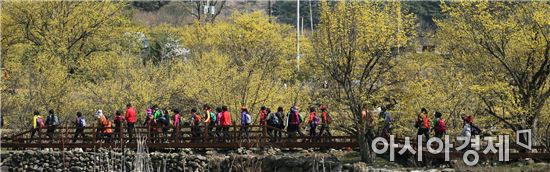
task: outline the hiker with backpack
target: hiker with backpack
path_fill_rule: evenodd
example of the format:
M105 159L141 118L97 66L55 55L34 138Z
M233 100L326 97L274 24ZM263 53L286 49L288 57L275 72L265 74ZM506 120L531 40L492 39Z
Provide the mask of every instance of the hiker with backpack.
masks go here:
M98 118L98 127L96 133L96 137L102 139L106 142L109 143L112 135L112 124L103 113L103 111L102 110L98 110L96 113L96 117Z
M114 128L114 135L117 140L122 138L124 136L120 133L122 132L122 127L125 120L123 116L122 115L122 111L118 110L115 113L114 121L113 121L115 125Z
M208 135L209 137L213 137L215 135L212 132L215 127L216 122L217 118L217 114L213 112L210 106L204 103L203 108L205 115L206 120L204 122L207 127L208 131Z
M273 136L273 131L274 131L272 127L275 127L273 123L274 118L275 114L271 112L271 109L269 108L267 108L266 111L267 114L266 121L267 126L266 127L268 136L269 136L271 141L274 141Z
M259 124L262 128L262 132L263 130L262 134L265 132L264 129L266 129L267 123L267 115L268 117L267 107L265 106L261 106L258 116L259 122Z
M476 126L473 123L473 118L471 115L467 115L469 116L463 117L463 128L462 135L464 138L465 136L467 140L464 141L468 143L468 144L465 150L469 150L472 149L471 142L471 138L481 133L481 129L480 129Z
M161 109L156 105L153 105L153 110L151 123L149 124L150 126L151 139L155 142L159 142L160 141L159 134L159 129L161 129L163 125L164 120L162 118L161 120L163 121L159 121L159 118L163 117L163 113Z
M201 123L201 118L199 114L197 114L197 110L194 108L191 109L190 117L191 115L190 123L191 127L192 137L194 141L199 141L201 136L201 134L202 132L200 127Z
M302 120L299 114L298 109L295 105L294 107L293 105L287 114L287 126L288 138L293 137L296 135L304 136L303 135L303 134L300 130Z
M392 125L393 123L393 119L390 114L387 110L387 107L383 106L382 105L381 110L379 117L383 119L384 123L384 125L382 131L381 136L387 139L389 139L391 134L391 131L393 127Z
M283 108L279 106L277 109L277 112L275 114L275 118L273 124L275 127L279 129L279 130L275 130L274 133L275 138L278 140L282 138L282 132L281 130L284 130L285 126L284 122L284 115Z
M151 107L153 108L148 108L146 111L146 119L143 125L148 127L149 131L149 136L153 142L155 137L156 139L158 131L157 126L156 120L154 118L153 109L155 108Z
M31 133L30 139L29 143L32 142L32 138L33 138L35 134L38 134L39 139L38 142L41 142L41 129L46 127L45 126L44 118L41 116L39 111L34 111L33 115L33 119Z
M174 113L173 118L173 131L172 138L176 141L174 142L179 142L179 139L176 138L180 136L178 136L181 130L180 129L181 117L179 109L175 109L171 111Z
M472 136L480 135L482 132L482 131L478 126L473 123L474 122L473 120L473 116L471 115L470 114L467 118L469 122L471 127L472 127Z
M318 116L316 114L316 109L313 107L311 107L308 119L308 123L310 127L309 134L310 137L314 137L317 136L316 129L320 122L320 120Z
M249 138L250 136L249 132L250 128L249 125L253 124L252 123L251 115L249 113L246 107L244 106L242 107L241 108L241 128L240 133L241 131L241 137L243 137L247 139L249 142L250 138Z
M429 139L430 126L428 118L428 112L425 108L421 108L421 113L418 115L417 120L415 124L415 127L418 128L417 135L424 135L426 138L426 143Z
M75 143L79 135L81 136L83 140L82 142L84 142L86 137L84 133L84 129L86 126L86 122L84 117L83 117L81 112L80 111L76 113L77 118L76 119L74 122L75 128L76 126L75 134L73 138L72 143Z
M217 118L215 126L216 124L216 135L218 139L218 141L219 143L222 139L222 133L223 135L222 131L223 129L221 124L222 120L222 114L223 116L222 109L221 107L218 107L216 108Z
M171 123L170 118L168 110L164 110L164 112L157 122L158 124L162 126L163 138L162 140L165 141L168 139L168 130L170 129L171 125Z
M280 139L282 137L282 133L281 130L284 130L284 126L283 119L284 118L283 109L282 107L278 107L277 112L271 112L271 109L268 108L267 110L269 114L268 113L268 117L267 122L270 127L268 129L269 136L270 136L272 141L276 141Z
M129 103L125 106L127 107L126 111L125 116L127 123L127 130L129 137L129 141L127 142L133 142L133 136L135 128L135 124L137 120L137 115L135 110L132 106L131 103Z
M320 105L321 115L321 127L319 135L322 136L332 136L330 130L330 125L332 122L332 118L330 114L329 114L327 110L329 108L325 105Z
M436 111L434 115L435 117L433 124L432 131L434 131L434 137L440 138L444 137L443 136L446 132L447 127L446 126L445 121L442 117L442 115L440 112Z
M229 130L230 125L231 127L231 116L229 110L228 112L228 107L224 105L223 107L222 105L222 114L220 119L221 123L220 123L222 127L222 132L223 134L222 141L226 142L225 141L228 139L230 139Z
M60 123L58 117L55 113L53 109L50 109L48 113L48 115L46 119L46 125L47 129L46 134L49 138L51 143L53 140L53 136L54 138L55 131L57 127Z

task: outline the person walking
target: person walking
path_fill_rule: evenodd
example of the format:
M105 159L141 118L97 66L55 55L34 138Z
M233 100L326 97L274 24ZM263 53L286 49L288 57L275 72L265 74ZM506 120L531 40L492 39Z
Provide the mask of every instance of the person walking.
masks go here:
M443 136L446 132L447 127L446 126L445 121L442 117L442 113L436 111L434 115L435 117L433 124L432 131L434 131L434 136L438 138L442 138Z
M222 118L223 112L222 114L222 109L221 107L217 107L216 110L217 115L216 126L216 135L218 139L218 142L221 142L222 140L223 130L222 132L223 128L221 124L222 122Z
M225 142L226 140L230 139L229 130L230 125L231 127L231 116L229 110L228 112L228 107L224 105L223 107L222 105L222 114L221 123L223 135L222 140L223 141Z
M463 117L463 127L462 136L466 138L465 142L467 143L466 149L464 150L468 150L472 149L471 144L471 137L473 136L473 132L474 128L472 126L473 119L471 115L467 115L469 116Z
M381 109L380 115L378 116L383 119L384 123L383 130L382 128L381 136L387 139L389 139L391 134L391 131L393 127L392 125L393 123L393 119L388 111L388 110L386 106L382 106Z
M127 124L127 130L129 137L129 141L127 142L133 142L133 137L135 128L135 124L137 121L137 117L135 109L132 107L131 103L128 103L126 106L126 111L125 115Z
M248 111L246 107L242 106L244 107L241 107L241 130L240 132L241 136L247 139L247 141L250 141L249 129L249 125L251 125L252 121L251 116Z
M277 131L273 129L278 127L277 126L279 122L276 116L276 113L272 113L270 108L267 108L267 114L268 112L267 121L267 133L269 136L271 141L275 141L275 139L274 132Z
M172 138L176 141L174 142L179 142L178 136L179 138L180 136L180 134L179 134L181 130L180 129L181 117L179 109L176 109L172 110L174 114L173 121L173 131Z
M298 135L303 136L303 132L302 134L300 130L302 120L298 112L298 108L295 106L293 106L287 114L287 130L289 138Z
M328 107L325 105L320 105L321 115L321 127L319 135L322 136L332 136L330 130L330 126L332 122L332 118L330 114L328 112Z
M314 141L314 137L316 137L317 136L316 129L319 124L320 120L318 116L316 114L316 109L313 107L311 107L308 119L308 124L310 128L309 132L310 140L310 141Z
M277 119L277 123L275 123L275 126L280 130L275 130L275 134L274 134L277 139L278 140L282 139L282 129L283 131L285 127L284 120L284 116L283 107L278 107L277 110L276 114L275 112L275 116Z
M57 127L60 123L58 117L55 113L53 109L50 109L48 113L48 115L46 119L46 125L47 129L46 134L48 137L50 141L50 143L53 142L55 131Z
M192 135L193 141L199 141L199 139L201 135L202 132L201 131L200 124L201 126L201 119L200 115L197 114L197 110L194 108L192 108L191 111L190 115L191 117L190 122Z
M203 108L205 115L206 120L204 122L205 126L207 126L208 136L210 137L214 137L214 133L212 133L212 132L215 127L216 122L217 118L217 114L213 112L210 106L206 104L203 107Z
M262 106L261 105L260 110L258 114L259 124L261 127L262 131L262 135L265 136L266 131L267 127L267 117L268 115L267 108L266 106Z
M102 110L98 110L96 113L96 116L98 120L98 127L96 133L96 137L101 139L108 143L109 143L112 135L112 128L111 124L112 124L103 113L103 111Z
M418 115L415 127L418 128L417 135L419 136L424 135L426 138L426 143L429 139L429 136L430 126L427 114L428 114L428 112L425 108L421 108L421 113Z
M74 137L73 138L72 143L75 143L79 135L80 136L83 138L82 142L85 142L86 137L84 133L84 129L86 126L86 122L84 117L83 117L81 112L80 111L76 113L77 118L76 119L74 122L76 128Z
M43 117L41 116L39 111L34 111L33 116L32 126L31 130L31 134L30 138L29 143L31 143L33 138L35 134L37 134L39 138L38 142L40 143L42 138L41 135L41 129L44 128L45 128L45 123Z
M158 121L162 127L163 137L161 140L164 142L168 141L169 137L168 136L168 132L171 126L171 123L169 114L168 110L165 109L163 115L162 113L162 117L159 117L159 121Z
M121 134L122 130L122 127L125 120L123 116L122 117L122 112L119 110L118 109L115 113L115 116L113 121L115 125L114 128L114 135L116 140L114 141L116 142L118 140L122 141L123 137L123 134Z

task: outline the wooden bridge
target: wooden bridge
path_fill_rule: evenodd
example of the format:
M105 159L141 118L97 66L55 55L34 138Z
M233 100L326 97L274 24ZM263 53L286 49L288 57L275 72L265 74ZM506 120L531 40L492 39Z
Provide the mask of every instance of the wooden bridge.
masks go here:
M359 147L355 136L326 136L308 137L307 134L289 137L289 133L284 130L270 126L252 125L248 126L249 137L246 137L241 130L242 126L234 124L228 127L226 134L216 127L209 129L208 126L199 126L201 131L197 135L193 135L193 126L182 126L175 130L171 126L165 136L160 126L157 130L144 126L135 127L132 142L130 140L126 127L122 127L115 133L114 127L110 138L98 136L96 134L97 127L85 127L83 132L86 138L78 137L73 143L76 128L67 126L57 127L53 139L49 139L46 135L46 129L41 129L41 133L36 133L34 137L30 138L31 134L31 130L26 131L1 139L1 146L4 148L21 149L28 148L98 148L102 147L121 148L137 148L139 142L144 143L149 148L228 148L251 147L304 148L352 148ZM269 136L268 130L278 131L281 132L281 137Z
M356 136L323 136L311 137L298 135L289 137L289 133L284 130L268 126L254 125L248 126L250 135L247 139L241 131L241 125L233 125L229 126L227 131L228 137L223 138L223 132L216 128L209 130L208 126L200 126L201 131L199 135L193 135L192 126L182 126L174 131L171 127L165 136L160 127L157 131L145 126L135 127L133 139L132 143L125 127L119 129L118 132L113 132L110 139L96 136L96 127L85 127L83 132L87 137L84 138L80 137L73 141L76 128L65 125L57 128L53 139L49 139L46 135L46 129L42 129L38 138L38 132L34 138L30 139L31 131L26 131L6 137L0 139L2 148L6 149L51 148L108 148L136 148L141 145L152 149L175 148L237 148L244 147L249 148L253 147L264 148L268 147L285 148L333 148L337 149L344 148L356 149L359 145ZM510 152L509 157L511 160L516 159L531 158L537 160L550 160L550 154L545 146L534 146L531 151L526 151L514 144L510 143ZM422 151L424 156L433 159L444 159L445 155L443 152L438 154L432 154L428 152L424 143ZM462 158L464 151L459 151L452 148L449 153L451 158ZM479 153L479 157L483 159L498 159L498 153L491 153L487 154ZM396 138L394 142L400 144L395 150L400 151L405 143L404 139ZM268 134L268 129L281 132L282 137L273 137ZM415 139L410 141L412 148L418 150ZM377 144L380 149L385 145ZM437 146L432 143L432 147ZM455 147L458 145L454 143Z

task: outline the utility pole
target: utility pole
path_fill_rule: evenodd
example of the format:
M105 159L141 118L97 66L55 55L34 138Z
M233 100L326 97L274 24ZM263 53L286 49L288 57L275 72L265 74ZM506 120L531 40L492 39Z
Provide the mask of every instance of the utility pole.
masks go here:
M299 72L300 56L300 2L301 1L297 0L297 14L296 18L297 36L297 69Z
M312 8L312 2L313 1L309 0L309 6L310 20L310 25L311 33L313 33L313 28L314 30L313 25L313 19L312 15L313 17Z
M269 19L269 23L273 22L271 20L271 0L268 0L268 10L267 11Z

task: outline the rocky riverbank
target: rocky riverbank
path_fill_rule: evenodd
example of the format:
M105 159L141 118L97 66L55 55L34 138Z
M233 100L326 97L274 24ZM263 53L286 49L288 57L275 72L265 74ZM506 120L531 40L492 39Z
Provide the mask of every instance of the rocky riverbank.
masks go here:
M137 153L133 151L122 151L101 149L93 152L87 152L75 150L61 152L57 151L32 150L18 151L11 151L2 153L2 171L35 171L54 172L69 171L73 172L88 171L132 171L139 169L146 171L182 171L186 172L205 171L267 171L265 172L286 171L367 171L367 166L363 163L351 164L344 164L337 159L334 155L327 153L316 153L305 151L301 151L298 153L284 153L277 149L272 149L261 151L255 154L253 150L240 149L233 151L225 152L222 154L212 150L202 153L196 153L189 149L178 151L173 153L167 152Z

